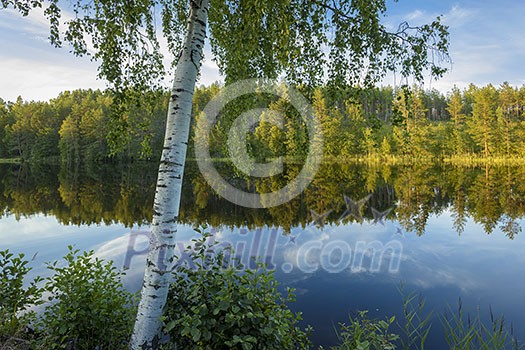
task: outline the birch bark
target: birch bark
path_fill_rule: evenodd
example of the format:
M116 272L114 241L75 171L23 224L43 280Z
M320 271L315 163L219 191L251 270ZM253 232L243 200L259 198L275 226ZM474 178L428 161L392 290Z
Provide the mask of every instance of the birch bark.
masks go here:
M190 0L190 12L187 27L187 32L181 54L178 59L168 111L164 145L159 168L154 202L150 250L147 257L146 266L140 301L134 329L130 344L130 349L156 349L160 340L160 333L162 325L161 317L163 313L166 302L171 275L171 271L175 258L175 242L181 194L182 183L191 117L192 100L197 77L203 57L203 48L206 35L206 25L208 17L209 0Z

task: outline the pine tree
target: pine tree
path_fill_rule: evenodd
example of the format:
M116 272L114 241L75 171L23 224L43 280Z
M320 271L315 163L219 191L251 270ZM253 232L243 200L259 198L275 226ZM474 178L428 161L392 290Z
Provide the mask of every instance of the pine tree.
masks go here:
M388 137L384 136L381 143L380 149L381 155L382 157L386 157L390 156L392 151L391 148L390 143L387 138Z
M6 128L12 123L12 116L9 112L8 105L5 101L0 98L0 158L9 157L9 148L7 144L7 132Z
M497 124L499 139L498 146L499 153L508 157L514 153L515 133L515 126L520 114L520 103L518 90L510 86L508 82L504 82L499 89L499 99L498 108L496 112L497 118Z
M498 101L498 94L496 89L491 84L475 91L473 95L473 100L472 119L470 120L469 131L477 145L483 156L487 158L495 154L497 143L497 128L496 124L497 120L496 112Z
M353 147L350 145L343 145L341 141L342 132L341 131L341 119L339 113L333 113L327 105L327 102L323 94L322 90L318 88L314 92L312 106L316 117L320 123L324 140L324 155L330 157L337 157L341 152L343 147ZM346 149L346 151L353 151L350 149Z
M452 145L451 149L452 149L454 154L460 155L465 153L466 149L464 138L464 134L465 114L463 113L464 107L462 95L460 91L457 87L454 87L447 106L447 110L449 113L454 126L453 130Z
M343 139L344 144L341 151L343 155L348 157L366 154L367 150L367 146L363 144L363 142L365 135L365 129L368 127L365 118L363 114L362 105L355 101L355 100L351 98L345 101L345 120L341 130L344 130L344 134L340 136L342 141Z
M424 104L424 92L422 88L413 85L411 93L409 96L409 117L412 118L412 130L410 130L409 135L412 152L414 156L425 158L430 156L428 138L427 134L428 128L428 122L426 118L426 114L428 110Z

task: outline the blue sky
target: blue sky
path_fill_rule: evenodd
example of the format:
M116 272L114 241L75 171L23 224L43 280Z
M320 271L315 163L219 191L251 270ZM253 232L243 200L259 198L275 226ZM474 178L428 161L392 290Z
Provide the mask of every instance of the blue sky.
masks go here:
M425 87L436 88L446 93L455 85L462 88L471 83L481 85L492 83L497 85L507 81L514 85L520 86L525 83L525 1L521 0L480 1L420 0L400 0L396 2L389 0L389 10L385 22L394 26L407 19L412 25L429 22L438 15L443 15L444 23L450 26L451 40L450 52L452 60L451 71L439 81L425 80ZM84 58L78 58L71 55L67 48L55 49L47 41L48 32L47 25L41 14L36 12L26 18L22 18L12 10L1 10L0 15L0 98L13 101L19 95L28 100L46 100L57 96L59 92L79 88L104 88L104 82L96 79L96 64ZM200 83L208 84L221 78L208 49ZM394 84L394 77L390 74L382 84ZM399 84L399 76L395 81Z

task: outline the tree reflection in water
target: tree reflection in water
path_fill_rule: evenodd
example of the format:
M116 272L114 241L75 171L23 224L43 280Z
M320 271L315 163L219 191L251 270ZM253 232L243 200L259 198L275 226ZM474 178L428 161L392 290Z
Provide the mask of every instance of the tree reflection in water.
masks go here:
M455 167L447 165L426 165L368 166L360 164L332 164L322 166L311 185L299 196L281 206L265 209L253 209L240 207L226 201L213 192L199 172L196 164L189 162L184 180L182 205L180 218L182 223L201 225L205 223L215 226L258 228L263 226L280 227L287 233L293 227L304 227L310 224L318 225L321 217L323 225L334 225L359 222L384 222L394 220L407 232L423 235L430 216L449 211L453 220L453 226L457 233L461 234L469 217L482 226L488 235L498 228L511 239L522 230L517 220L525 215L525 182L525 166L509 166ZM41 213L54 216L64 225L83 225L121 223L128 227L137 224L146 224L150 221L156 171L156 164L136 162L131 164L90 164L82 167L70 168L40 164L0 165L0 206L4 216L13 215L19 217ZM284 175L252 180L229 173L227 163L220 167L224 177L237 187L253 192L264 193L280 189L301 170L296 165L288 166Z

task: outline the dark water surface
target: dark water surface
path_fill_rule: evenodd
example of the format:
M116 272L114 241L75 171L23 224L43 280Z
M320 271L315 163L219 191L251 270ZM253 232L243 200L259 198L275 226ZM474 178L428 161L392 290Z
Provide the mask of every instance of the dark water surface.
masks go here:
M525 167L497 167L461 168L434 165L365 167L360 165L332 165L322 167L313 182L300 196L281 206L268 209L250 209L237 206L222 199L210 189L194 164L189 163L185 177L178 238L184 245L194 237L193 225L209 224L219 242L232 245L241 259L249 264L251 256L262 256L274 269L283 287L296 287L297 301L291 308L303 312L304 323L314 326L313 340L318 344L331 345L336 341L334 329L355 310L367 309L371 317L402 316L403 296L411 292L421 293L426 302L425 310L433 313L433 327L427 344L429 349L445 349L440 318L448 306L456 310L460 296L465 310L489 320L489 304L496 314L504 314L507 325L512 322L515 334L525 341L525 242L521 229L525 212ZM77 169L67 169L46 165L0 165L0 249L8 248L35 257L33 274L46 274L44 262L61 258L71 243L80 249L95 250L98 256L113 259L118 267L126 268L125 286L136 291L141 284L156 174L156 164L135 163L126 165L93 165ZM253 182L231 181L255 192L267 192L282 187L283 179L269 178Z

